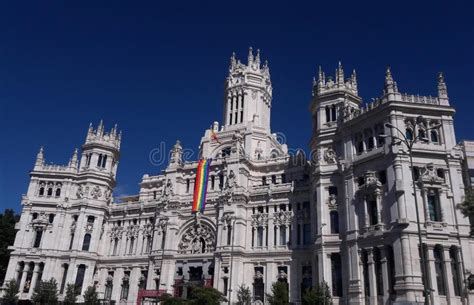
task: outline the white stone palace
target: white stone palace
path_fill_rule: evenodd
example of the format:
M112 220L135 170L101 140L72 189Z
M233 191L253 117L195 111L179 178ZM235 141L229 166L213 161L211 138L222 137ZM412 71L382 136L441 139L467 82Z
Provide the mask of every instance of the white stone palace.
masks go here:
M328 283L335 304L414 304L423 302L423 280L429 285L431 304L474 304L474 293L468 286L474 272L474 241L470 236L470 223L456 207L464 198L463 149L456 143L453 122L454 109L450 105L443 75L438 76L437 97L400 93L389 68L386 72L382 96L366 104L358 94L355 70L346 80L341 64L337 67L335 77L329 77L320 69L318 78L313 84L310 108L313 124L309 156L302 151L290 153L288 148L270 128L272 89L268 64L250 49L246 65L232 56L225 86L223 123L214 122L204 133L199 148L199 158L212 158L205 213L198 215L191 214L195 176L198 162L183 160L183 148L178 140L172 149L167 166L159 175L145 174L141 180L139 194L114 201L113 195L120 152L121 133L115 127L106 132L102 121L97 128L90 126L82 149L75 151L68 165L63 166L46 164L43 149L38 153L27 192L22 199L22 211L6 277L19 283L21 299L29 299L40 279L55 278L62 298L67 283L74 283L84 292L89 285L96 285L101 299L113 301L117 304L149 304L150 300L165 291L176 296L186 297L194 285L213 287L221 291L234 303L237 299L237 287L243 283L250 288L254 304L264 304L274 282L281 281L288 283L290 301L299 304L305 289L323 281ZM423 279L422 274L414 194L417 199L427 276ZM400 141L380 134L418 139L410 150ZM412 171L416 189L413 193ZM410 151L414 166L410 167Z

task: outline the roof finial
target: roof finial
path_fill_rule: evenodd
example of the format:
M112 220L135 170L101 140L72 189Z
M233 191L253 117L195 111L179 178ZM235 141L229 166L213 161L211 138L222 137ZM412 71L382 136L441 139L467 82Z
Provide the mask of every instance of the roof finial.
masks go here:
M102 136L104 132L104 129L103 120L101 119L97 129L96 135L98 136Z
M439 72L438 75L438 83L437 87L438 91L438 97L440 100L443 99L443 101L448 103L449 105L448 99L447 86L445 81L444 76L442 72Z
M235 52L232 52L232 54L230 60L230 69L231 69L235 68L236 64L236 56Z
M339 86L344 86L344 73L343 68L341 62L342 61L339 61L337 71L336 78L336 82L338 85Z
M70 160L69 163L69 167L76 169L77 168L78 160L78 150L79 149L75 148L73 155Z
M261 50L257 49L255 60L256 63L259 67L260 63L260 51Z
M392 93L396 93L398 90L398 88L393 79L390 66L387 66L386 72L385 75L385 80L384 93L387 94Z
M38 153L37 154L35 165L35 169L37 167L41 167L43 166L45 162L44 157L44 151L43 146L41 146Z
M253 63L254 58L253 53L253 49L250 45L249 49L248 58L248 65L254 64Z
M357 84L357 80L356 71L354 68L351 76L351 80L352 86L355 92L357 93L358 91Z

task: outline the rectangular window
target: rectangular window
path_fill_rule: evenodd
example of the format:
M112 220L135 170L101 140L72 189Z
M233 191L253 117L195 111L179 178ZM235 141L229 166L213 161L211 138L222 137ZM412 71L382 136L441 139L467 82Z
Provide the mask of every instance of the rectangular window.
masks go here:
M262 178L262 185L267 185L266 178L264 175Z
M262 247L263 245L263 234L264 232L263 227L258 227L257 230L257 245L258 247Z
M446 295L446 280L444 270L444 262L442 253L443 249L439 247L435 247L434 252L435 265L435 269L437 285L437 289L438 295Z
M435 189L429 189L427 197L428 203L429 216L431 221L435 221L437 222L442 221L440 204L438 191Z
M186 192L189 193L190 189L190 179L186 179Z
M287 183L286 175L284 173L283 175L282 173L281 178L282 183Z
M286 234L286 230L287 230L286 226L280 226L280 245L286 245L287 243Z
M43 231L41 230L37 230L36 233L33 247L35 248L39 248L40 246L43 233Z
M304 224L303 227L303 244L306 245L310 245L311 243L311 228L310 224Z
M78 266L76 279L75 284L75 285L78 290L78 291L82 291L82 288L84 280L85 273L86 267L86 266L82 264Z
M232 112L230 115L229 122L231 126L232 124Z
M332 253L331 256L331 261L332 283L332 292L333 296L343 297L342 296L342 280L343 282L342 275L341 262L341 258L339 253Z
M67 277L67 273L69 265L68 264L64 264L63 267L63 273L61 282L60 291L60 292L58 293L63 294L66 282Z
M369 221L369 225L374 225L378 224L378 215L377 204L375 200L369 200L368 202L367 200L367 205Z
M215 177L213 174L211 177L211 190L214 190L215 186Z
M240 121L242 124L243 120L243 111L240 111Z

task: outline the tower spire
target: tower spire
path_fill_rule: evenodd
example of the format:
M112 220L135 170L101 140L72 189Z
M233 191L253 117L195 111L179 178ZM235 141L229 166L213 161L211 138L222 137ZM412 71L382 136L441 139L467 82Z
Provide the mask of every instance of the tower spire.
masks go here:
M78 150L79 149L75 148L74 152L69 162L69 167L76 169L77 169L78 161Z
M254 59L253 52L253 48L251 47L249 47L248 58L248 65L251 66L249 65L253 64Z
M41 146L38 153L37 154L35 165L35 168L43 166L45 162L44 157L44 150L43 146Z
M97 129L97 131L96 135L98 136L102 136L104 133L104 129L103 120L101 119Z
M236 56L235 52L232 52L232 54L230 58L230 70L234 69L236 65Z
M393 79L390 66L388 66L386 70L385 77L384 93L387 94L391 93L395 93L397 90L396 85Z
M338 86L339 87L343 87L344 85L344 73L343 68L341 62L342 61L339 61L337 70L336 71L336 83Z
M447 87L444 77L443 73L439 71L438 76L438 85L437 83L438 98L440 102L441 105L449 105L449 100L448 96Z
M261 50L257 49L255 60L255 64L256 63L259 68L260 66L260 51Z
M358 92L357 84L357 80L356 71L354 68L353 71L351 75L351 80L352 86L356 93Z

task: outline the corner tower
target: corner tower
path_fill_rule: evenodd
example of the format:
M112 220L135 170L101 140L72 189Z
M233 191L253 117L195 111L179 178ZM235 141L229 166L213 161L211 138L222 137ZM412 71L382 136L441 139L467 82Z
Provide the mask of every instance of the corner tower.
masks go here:
M111 189L115 186L115 182L118 162L121 139L121 131L119 134L116 124L107 134L104 130L103 122L101 121L95 131L91 123L89 127L85 142L82 147L82 154L79 169L79 174L94 174L100 176L109 180Z
M230 61L229 74L226 80L225 91L224 120L224 124L227 126L231 125L244 124L248 122L254 122L255 126L263 128L269 132L270 130L270 112L272 97L272 88L269 69L267 61L261 64L260 53L258 49L254 56L252 46L249 49L247 66L243 64L235 58L235 53L232 54Z
M357 80L355 69L349 78L345 79L344 70L340 61L335 72L335 77L327 77L321 67L319 67L318 78L313 80L312 98L310 107L310 111L312 115L313 125L312 149L316 148L315 143L333 135L339 123L343 121L343 117L352 113L358 112L360 108L361 99L358 95ZM315 137L319 137L317 142Z

